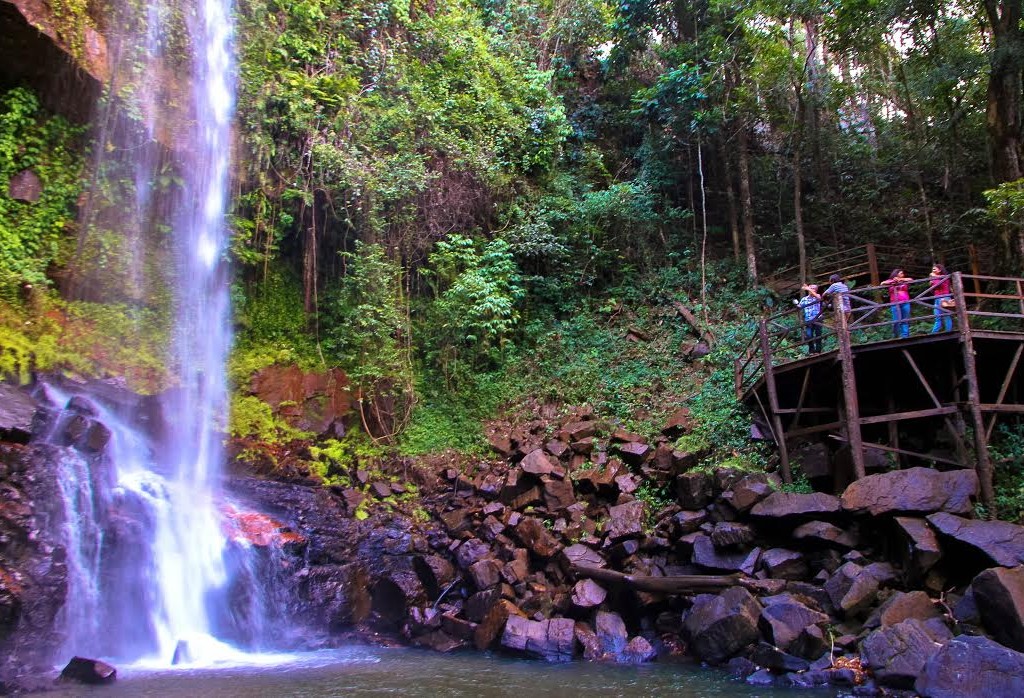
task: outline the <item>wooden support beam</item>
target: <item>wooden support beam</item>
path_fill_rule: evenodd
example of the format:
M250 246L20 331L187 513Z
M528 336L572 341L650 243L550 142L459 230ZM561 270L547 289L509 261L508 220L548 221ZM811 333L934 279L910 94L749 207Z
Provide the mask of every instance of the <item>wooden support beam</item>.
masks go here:
M977 377L975 355L964 296L962 273L953 272L953 292L955 301L968 393L968 402L973 424L975 440L975 449L982 501L992 516L996 515L994 498L993 475L985 429L980 403L980 393Z
M796 408L781 408L776 411L780 414L793 414L798 416L802 414L810 414L833 413L837 410L833 407L798 407Z
M929 397L937 409L944 407L935 394L927 380L907 349L901 349L902 353L906 360L910 365L919 381L926 391ZM951 436L958 443L958 448L962 451L966 451L961 434L954 423L948 418L945 418L945 425Z
M961 468L970 467L967 464L943 457L932 454L912 451L900 448L896 448L870 442L866 442L863 446L866 449L873 449L891 453L904 455L951 465ZM841 442L846 442L842 437L832 436L837 440Z
M859 406L853 357L846 315L843 311L841 302L836 302L836 334L839 346L839 357L841 366L842 386L845 410L845 423L847 436L850 446L855 478L859 479L865 477L865 467L862 438L859 420Z
M790 439L796 438L826 431L832 431L841 428L845 422L842 421L834 421L828 423L800 428L795 430L790 430L787 435Z
M1024 413L1024 405L1020 404L979 403L978 406L981 412L995 413L1018 414Z
M577 577L593 579L611 584L619 585L639 591L675 595L697 593L704 591L740 586L755 593L774 590L779 584L774 580L760 580L737 575L701 575L655 576L625 574L617 571L580 565L572 565L571 570Z
M790 426L794 428L798 427L802 413L804 410L803 406L805 401L806 395L809 385L811 373L811 366L806 366L804 375L798 399L795 415L793 421ZM818 408L821 409L829 409L827 408Z
M872 243L868 243L866 247L871 284L873 286L877 286L881 284L877 255L875 245Z
M867 425L890 422L894 422L913 419L950 415L956 413L959 408L955 405L949 405L936 408L932 408L921 410L907 411L867 417L861 417L859 421L861 425Z
M1017 346L1014 357L1011 362L1003 381L995 404L1002 405L1011 382L1024 349L1024 342ZM997 419L997 414L993 414L990 418L986 431L986 440L991 439L991 435Z
M762 352L764 360L764 373L770 411L770 418L779 451L782 476L785 483L791 483L792 481L786 441L786 436L779 413L779 403L772 360L771 349L766 322L763 318L759 323L759 329Z
M899 427L898 422L894 420L889 420L887 426L889 445L894 448L899 448ZM896 404L895 397L891 389L887 394L887 406L889 414L896 414ZM898 470L901 466L898 453L896 456L896 464Z

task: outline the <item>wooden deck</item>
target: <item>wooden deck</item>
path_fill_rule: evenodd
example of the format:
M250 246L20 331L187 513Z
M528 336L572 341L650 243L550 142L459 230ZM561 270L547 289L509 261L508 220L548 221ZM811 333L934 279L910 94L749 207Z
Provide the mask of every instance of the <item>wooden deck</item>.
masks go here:
M936 323L935 296L930 280L911 282L911 313L905 338L897 338L887 288L880 285L850 292L851 313L828 311L822 331L823 352L809 355L799 308L791 308L759 321L759 327L735 361L736 396L764 420L765 429L778 448L783 477L791 481L790 458L811 444L824 444L832 463L830 472L839 487L844 479L863 477L869 469L927 464L939 467L969 467L978 469L984 503L993 506L992 468L988 445L998 420L1017 420L1024 416L1024 378L1018 370L1024 346L1024 279L955 274L948 277L956 307L940 315L939 331L931 333Z

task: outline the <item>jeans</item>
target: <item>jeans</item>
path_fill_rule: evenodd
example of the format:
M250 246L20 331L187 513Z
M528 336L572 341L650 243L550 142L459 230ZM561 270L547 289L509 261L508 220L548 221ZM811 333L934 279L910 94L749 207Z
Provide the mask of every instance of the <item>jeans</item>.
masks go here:
M936 333L943 330L948 331L952 331L952 316L950 311L942 308L941 303L943 299L949 298L950 296L936 297L934 301L934 314L935 320L930 333Z
M814 321L805 322L803 332L805 342L809 339L808 348L808 353L813 354L820 353L822 349L822 324L819 319Z
M909 301L890 306L893 320L893 336L899 338L908 338L910 333L909 322L911 311L911 303Z

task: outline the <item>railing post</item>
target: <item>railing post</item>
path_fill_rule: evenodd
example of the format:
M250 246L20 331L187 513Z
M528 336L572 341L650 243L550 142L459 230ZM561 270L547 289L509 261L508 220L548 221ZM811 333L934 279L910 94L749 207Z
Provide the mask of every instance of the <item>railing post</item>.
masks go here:
M843 309L841 298L835 305L836 321L836 332L840 361L846 422L847 440L850 446L855 478L859 479L865 476L865 468L856 381L852 350L846 315Z
M761 347L763 356L766 388L768 395L770 414L769 418L771 422L779 452L783 481L790 484L792 480L785 435L781 419L778 412L779 408L778 396L775 382L771 356L770 342L766 323L763 317L759 322L759 331Z
M969 263L973 280L974 291L977 296L981 295L981 282L978 277L981 275L979 259L975 245L967 244ZM982 298L976 297L975 309L979 309Z
M867 253L870 277L871 282L871 286L876 286L880 285L881 281L878 265L876 250L874 243L867 243L866 248Z
M958 320L960 340L963 356L965 377L968 390L968 407L971 414L974 434L977 463L976 468L979 477L982 501L993 518L996 514L994 501L993 476L988 450L986 431L980 406L980 392L977 379L976 365L972 334L968 321L967 309L964 305L963 280L960 272L954 272L952 276L953 284L953 292L956 304L955 310Z

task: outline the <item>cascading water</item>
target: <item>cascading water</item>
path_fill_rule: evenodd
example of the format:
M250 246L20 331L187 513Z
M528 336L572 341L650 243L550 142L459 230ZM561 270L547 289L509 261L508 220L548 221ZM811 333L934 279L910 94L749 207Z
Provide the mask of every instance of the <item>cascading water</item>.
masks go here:
M66 652L92 652L122 659L150 659L166 664L173 658L211 660L232 650L217 638L255 642L251 629L262 627L258 594L252 593L242 618L223 619L232 580L251 574L237 551L245 545L228 540L223 512L231 507L219 491L223 435L228 408L225 365L231 341L226 253L226 214L233 106L232 18L230 0L198 0L187 10L153 1L141 17L126 4L115 77L134 85L133 100L142 121L127 129L116 119L104 118L96 169L132 170L135 211L126 212L124 238L137 246L163 229L173 239L153 263L153 251L130 250L122 281L129 297L144 297L146 285L173 288L175 318L168 362L178 382L162 399L163 433L155 441L139 432L128 411L83 398L55 421L55 434L65 433L68 420L83 419L82 408L111 430L107 451L88 468L72 457L66 465L65 505L69 556L69 600L65 612ZM164 111L168 88L161 80L192 89L192 106L170 117ZM167 43L191 48L191 62L171 58ZM55 405L66 405L69 395L49 386L49 397ZM103 163L108 151L133 159L129 162ZM175 186L156 187L166 171L173 170ZM173 133L173 142L158 146L159 132ZM109 479L96 474L101 460L109 469ZM147 269L159 269L165 278L148 279Z

